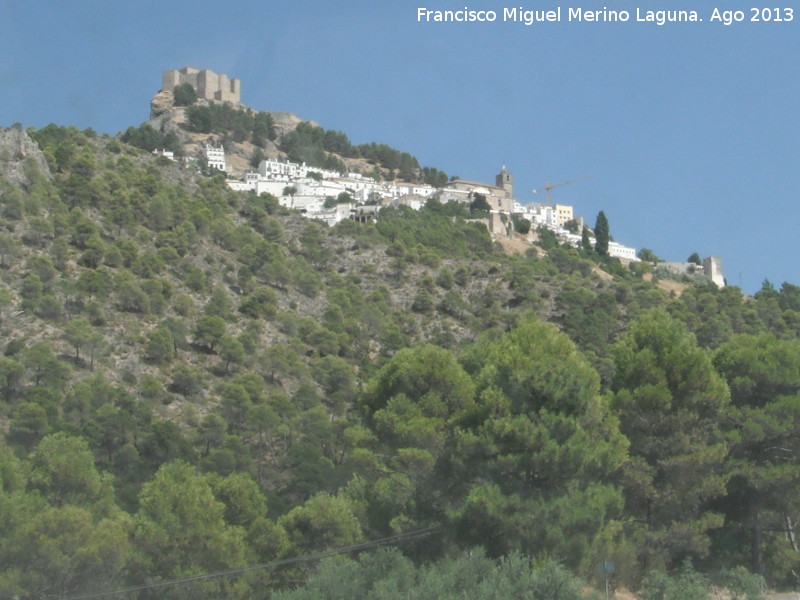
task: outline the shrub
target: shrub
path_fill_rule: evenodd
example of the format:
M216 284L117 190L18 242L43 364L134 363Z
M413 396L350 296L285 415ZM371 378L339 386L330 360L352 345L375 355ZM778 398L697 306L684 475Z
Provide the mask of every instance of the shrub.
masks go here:
M642 582L641 600L710 600L709 582L704 575L695 571L690 563L686 563L679 574L672 576L658 570L653 572Z
M743 566L739 566L734 568L723 570L720 576L722 585L728 589L733 600L760 600L764 598L763 592L765 585L763 577L759 575L751 573Z

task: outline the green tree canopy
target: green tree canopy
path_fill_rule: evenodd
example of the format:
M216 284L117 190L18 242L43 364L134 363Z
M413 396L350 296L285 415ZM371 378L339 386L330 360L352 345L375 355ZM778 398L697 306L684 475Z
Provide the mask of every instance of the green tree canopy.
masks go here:
M481 544L494 556L514 550L552 553L576 566L591 555L590 548L619 514L623 502L617 489L605 481L624 463L626 443L600 395L599 377L568 338L549 325L530 317L500 338L479 343L467 358L478 385L478 408L469 426L458 434L447 471L455 475L461 498L452 511L459 537L464 544Z
M710 355L699 347L683 326L662 310L652 310L642 315L617 342L614 353L615 371L613 376L614 404L623 432L630 441L631 460L625 470L627 509L636 532L641 569L673 568L685 555L703 557L709 552L709 531L722 525L722 515L712 509L710 503L724 496L727 478L723 465L728 449L721 426L723 414L729 404L729 392L724 380L713 369Z
M726 535L718 537L720 544L738 552L741 561L749 563L751 570L781 584L791 579L788 570L797 566L800 561L796 548L791 542L795 535L795 525L800 504L797 500L800 489L800 343L797 339L779 340L773 334L737 335L719 349L714 359L716 367L728 381L731 391L732 405L728 419L733 423L729 469L732 476L725 505L727 522Z
M108 497L111 490L109 483L105 481L95 467L94 457L85 439L61 433L55 433L43 438L31 456L32 469L30 475L30 487L39 491L48 502L54 506L70 504L85 506L92 506Z
M462 415L469 410L473 402L474 385L450 351L431 345L424 345L399 351L378 373L367 385L362 401L364 406L373 413L387 405L392 398L402 394L422 407L424 412L432 416L449 417L456 415Z
M473 214L488 213L491 209L491 207L487 201L486 196L479 193L475 193L473 199L470 204L470 212Z
M353 511L354 507L343 495L333 496L326 493L320 493L290 511L279 520L279 524L285 528L296 551L302 553L310 551L351 545L362 540L363 536L359 522Z
M211 486L206 478L196 473L194 468L183 462L172 462L161 467L153 479L143 486L139 500L139 510L134 520L134 546L141 555L142 564L138 567L154 575L169 579L196 573L198 569L205 573L243 565L245 559L244 530L224 523L225 505L215 498Z
M480 347L482 369L477 373L478 384L487 398L496 390L501 392L509 405L493 407L495 411L501 413L534 413L543 409L551 412L574 415L581 415L596 404L599 393L599 377L568 337L561 335L552 325L530 318L494 343Z
M193 86L188 81L175 86L173 92L174 102L176 106L188 106L195 103L197 99L197 95Z

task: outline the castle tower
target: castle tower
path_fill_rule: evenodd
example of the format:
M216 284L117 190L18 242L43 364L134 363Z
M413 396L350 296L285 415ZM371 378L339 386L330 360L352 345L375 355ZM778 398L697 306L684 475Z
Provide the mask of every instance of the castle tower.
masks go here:
M513 176L507 171L505 166L503 166L501 171L496 177L496 186L502 188L506 193L508 198L512 199L514 198L513 187Z
M722 268L722 261L720 257L712 256L703 259L703 266L704 272L715 285L719 288L725 287L725 281Z

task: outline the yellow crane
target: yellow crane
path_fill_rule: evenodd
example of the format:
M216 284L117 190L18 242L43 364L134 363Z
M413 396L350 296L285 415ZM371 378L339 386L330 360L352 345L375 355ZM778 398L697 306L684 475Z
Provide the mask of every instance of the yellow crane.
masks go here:
M592 177L591 174L583 177L575 179L565 181L555 184L548 184L546 183L544 187L532 190L535 195L542 192L546 192L546 199L545 206L550 206L551 202L551 190L559 187L578 182L583 181Z

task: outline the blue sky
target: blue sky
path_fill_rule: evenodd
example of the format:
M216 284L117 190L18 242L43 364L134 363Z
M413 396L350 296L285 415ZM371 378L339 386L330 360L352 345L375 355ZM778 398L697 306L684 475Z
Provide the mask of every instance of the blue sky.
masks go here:
M714 4L615 0L574 2L455 2L447 0L387 1L254 0L238 1L0 0L0 125L43 126L52 122L114 134L148 119L150 97L160 89L162 70L190 65L222 72L242 80L242 101L255 109L288 111L346 133L354 143L378 141L416 155L422 164L470 179L491 182L503 164L513 173L520 202L541 201L532 188L591 175L588 179L553 190L553 200L571 205L592 225L599 210L605 210L615 240L638 248L649 247L666 260L684 260L693 252L721 256L727 281L753 294L763 281L800 283L800 80L800 5L792 22L750 22L752 3L720 0L720 10L744 10L745 21L728 26L708 21ZM464 8L498 11L495 23L418 23L416 9L452 10ZM637 10L695 9L704 22L658 25L634 22ZM562 22L530 25L502 22L503 7L541 10L562 6ZM629 23L567 23L567 8L630 10Z

